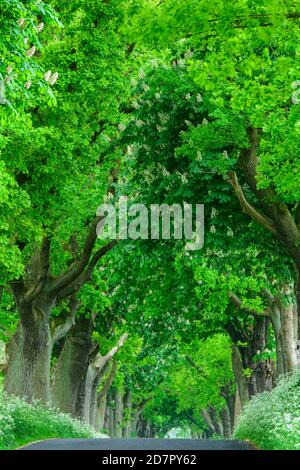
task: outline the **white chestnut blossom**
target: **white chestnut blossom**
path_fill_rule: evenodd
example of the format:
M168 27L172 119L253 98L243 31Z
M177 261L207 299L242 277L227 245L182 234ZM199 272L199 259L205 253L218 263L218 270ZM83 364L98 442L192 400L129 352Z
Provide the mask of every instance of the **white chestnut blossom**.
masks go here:
M37 25L37 30L39 33L42 32L43 28L44 30L44 23L42 22Z
M123 132L126 128L126 127L123 123L119 123L118 128L120 132Z
M26 55L29 57L32 57L36 52L36 48L37 47L33 46L27 51Z
M24 18L20 18L17 22L18 26L23 27L25 24L25 19Z
M49 70L45 73L44 78L47 83L51 77L52 73L51 70Z
M50 85L54 86L53 85L57 82L59 76L58 72L55 72L51 77L49 80Z
M218 211L217 209L213 207L211 211L211 217L212 219L217 217L218 215Z

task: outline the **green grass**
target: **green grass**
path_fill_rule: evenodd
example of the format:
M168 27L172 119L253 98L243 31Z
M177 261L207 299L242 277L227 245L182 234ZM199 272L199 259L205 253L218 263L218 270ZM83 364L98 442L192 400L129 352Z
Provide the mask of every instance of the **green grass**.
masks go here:
M31 405L27 404L24 400L14 397L9 397L0 390L0 450L6 450L15 449L28 443L40 440L52 438L83 438L106 437L98 434L93 430L79 421L72 418L69 415L61 413L54 409L45 406L38 402Z
M253 398L247 406L240 418L234 437L243 440L248 440L260 449L271 450L300 450L300 372L296 372L292 377L281 380L276 388L271 392L266 392Z

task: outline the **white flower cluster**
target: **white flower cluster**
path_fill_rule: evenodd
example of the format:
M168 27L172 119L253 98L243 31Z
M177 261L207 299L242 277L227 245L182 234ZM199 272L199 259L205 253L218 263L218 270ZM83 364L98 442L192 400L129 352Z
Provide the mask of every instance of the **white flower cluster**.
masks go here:
M213 219L217 217L218 215L218 211L217 209L213 207L211 211L211 219Z

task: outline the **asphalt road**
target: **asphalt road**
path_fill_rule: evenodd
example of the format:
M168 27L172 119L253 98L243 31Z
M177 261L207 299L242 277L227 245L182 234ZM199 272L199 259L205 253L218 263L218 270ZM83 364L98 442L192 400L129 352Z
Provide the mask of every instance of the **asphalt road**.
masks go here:
M98 451L117 450L177 450L252 450L251 446L245 442L230 440L203 440L181 439L145 439L54 439L33 443L20 450L94 450Z

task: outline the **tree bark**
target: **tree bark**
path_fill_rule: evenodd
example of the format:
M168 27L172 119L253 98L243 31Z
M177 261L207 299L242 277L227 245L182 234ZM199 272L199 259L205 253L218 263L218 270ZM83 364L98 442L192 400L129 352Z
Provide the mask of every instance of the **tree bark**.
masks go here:
M230 438L231 436L232 431L231 424L231 419L230 415L229 410L226 403L221 412L221 415L223 427L223 434L225 438Z
M53 393L53 405L64 412L69 413L73 416L82 419L82 414L84 397L83 390L83 384L85 384L89 358L92 348L92 341L91 337L93 326L91 319L81 316L76 321L76 323L67 336L63 349L59 357L58 363L55 371Z
M115 437L118 438L122 438L123 432L123 393L122 391L117 389L115 393Z
M127 390L124 395L124 402L123 406L124 410L124 420L123 437L126 438L130 438L131 436L131 426L130 428L132 409L132 396L131 391Z
M236 381L241 405L242 408L249 401L249 397L248 382L243 372L243 365L241 356L239 350L236 345L233 344L232 349L232 366Z
M4 388L7 393L19 396L24 398L29 402L35 399L41 400L45 403L50 403L50 365L52 346L52 340L49 319L53 301L45 296L41 295L33 302L26 302L16 286L14 290L15 297L20 315L20 321L16 331L7 347L8 363L5 379Z

